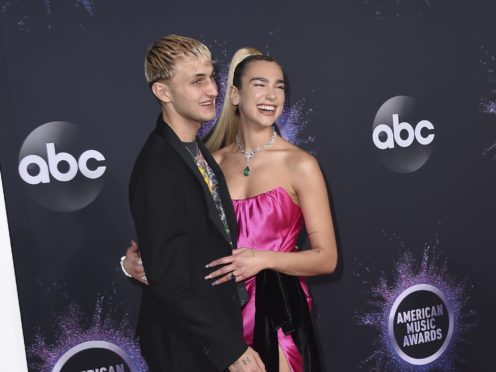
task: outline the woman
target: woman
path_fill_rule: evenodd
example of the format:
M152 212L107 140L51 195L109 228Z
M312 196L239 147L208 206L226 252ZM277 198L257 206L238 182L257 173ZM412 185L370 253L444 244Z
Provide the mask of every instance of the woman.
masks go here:
M228 78L229 88L220 118L206 140L206 144L223 171L232 198L238 224L238 247L231 256L220 258L208 264L214 270L205 278L217 286L229 280L244 281L250 298L243 308L244 336L246 343L255 347L269 370L289 371L320 370L309 312L312 303L306 283L300 277L332 273L337 264L337 250L325 182L315 158L277 135L273 127L283 109L285 98L284 73L277 62L253 49L243 48L236 53L231 64ZM126 268L138 278L144 274L132 254L138 248L134 245L128 252ZM304 221L311 248L299 251L295 245Z

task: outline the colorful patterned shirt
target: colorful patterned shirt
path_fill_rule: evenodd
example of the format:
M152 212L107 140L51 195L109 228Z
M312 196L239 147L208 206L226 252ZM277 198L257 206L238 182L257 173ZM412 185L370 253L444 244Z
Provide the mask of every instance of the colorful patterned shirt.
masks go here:
M216 175L208 164L195 141L195 142L184 143L185 147L192 156L205 182L211 193L218 212L226 233L229 238L229 241L232 247L233 243L230 238L230 231L226 216L218 190L218 186L219 187ZM193 154L196 152L196 155Z

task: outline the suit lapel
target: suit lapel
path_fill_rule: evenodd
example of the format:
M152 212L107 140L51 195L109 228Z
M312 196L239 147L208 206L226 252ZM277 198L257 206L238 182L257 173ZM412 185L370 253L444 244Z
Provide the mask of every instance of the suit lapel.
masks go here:
M166 139L172 147L178 154L188 168L193 174L195 178L201 185L207 205L208 213L209 217L215 226L226 240L229 242L231 241L224 228L224 226L221 220L212 195L203 177L197 167L191 155L169 125L164 122L161 114L158 119L156 129L160 135ZM201 150L205 158L207 154L211 159L211 157L207 150L202 145ZM223 205L225 209L224 198L223 200ZM218 173L214 170L214 171L218 177ZM211 163L207 161L210 165Z
M217 163L203 143L204 142L198 141L201 150L203 154L205 159L216 175L217 179L219 185L218 192L221 198L223 207L225 212L228 224L230 230L231 240L233 243L234 248L236 248L237 236L237 224L232 202L225 179L222 171Z

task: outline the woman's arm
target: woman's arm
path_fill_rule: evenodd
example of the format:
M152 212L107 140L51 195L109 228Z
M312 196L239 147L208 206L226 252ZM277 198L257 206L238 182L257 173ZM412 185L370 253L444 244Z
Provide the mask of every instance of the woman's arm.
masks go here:
M297 252L275 252L268 268L291 275L306 276L333 273L337 264L337 248L326 185L321 171L315 158L302 150L298 155L298 159L292 165L292 184L296 192L303 215L310 245L309 249Z

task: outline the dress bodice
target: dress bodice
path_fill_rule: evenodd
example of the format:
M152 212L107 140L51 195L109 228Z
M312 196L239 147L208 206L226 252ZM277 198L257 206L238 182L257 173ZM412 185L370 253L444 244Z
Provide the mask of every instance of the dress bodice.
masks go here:
M252 197L237 200L233 200L233 204L238 224L238 248L244 247L253 248L260 250L268 250L284 252L289 252L294 251L297 239L302 226L303 221L301 209L292 199L286 190L282 187L278 187Z

